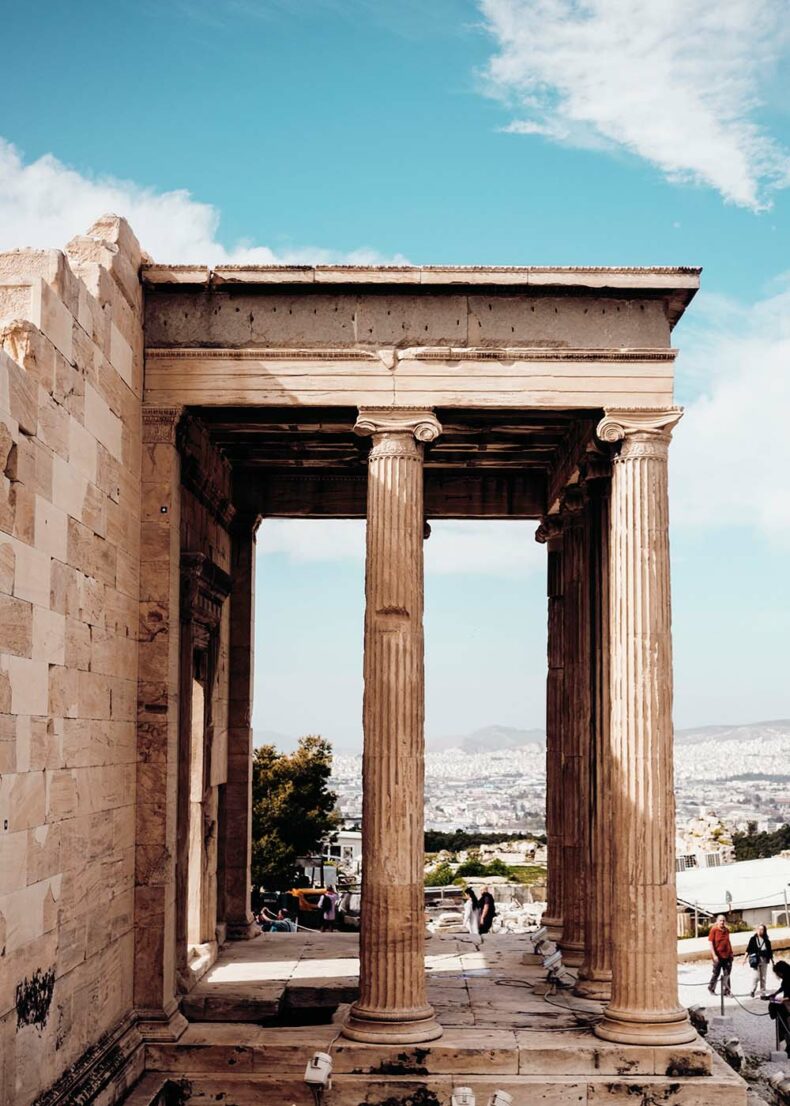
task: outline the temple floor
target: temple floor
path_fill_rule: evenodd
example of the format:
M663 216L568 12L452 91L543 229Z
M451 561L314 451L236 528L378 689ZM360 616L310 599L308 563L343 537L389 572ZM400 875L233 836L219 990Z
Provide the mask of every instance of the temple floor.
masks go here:
M333 1087L322 1099L327 1106L449 1106L453 1086L471 1086L481 1106L497 1088L512 1094L514 1106L631 1103L682 1106L746 1106L746 1085L701 1039L684 1046L662 1047L621 1045L598 1040L589 1027L599 1008L563 992L547 992L542 967L521 962L530 947L524 935L490 935L479 948L466 936L434 936L426 942L428 995L445 1030L441 1039L422 1046L364 1045L344 1039L339 1029L356 988L358 937L354 934L264 934L252 940L224 945L216 962L183 1003L191 1024L177 1042L147 1044L147 1075L128 1101L130 1106L219 1103L223 1106L311 1106L314 1098L301 1077L313 1051L329 1051L333 1061Z

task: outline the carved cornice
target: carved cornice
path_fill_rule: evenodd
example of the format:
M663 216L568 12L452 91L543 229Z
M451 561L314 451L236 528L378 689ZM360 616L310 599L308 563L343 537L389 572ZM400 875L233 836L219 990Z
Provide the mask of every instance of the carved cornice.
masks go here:
M151 347L146 349L146 357L152 360L227 360L250 361L386 361L393 364L402 361L451 362L465 361L478 362L532 362L673 363L678 352L673 348L657 349L653 348L527 347L407 347L370 350L356 348L308 347L211 348L196 346L192 347Z
M634 436L643 441L658 438L669 441L673 429L682 416L683 408L678 406L664 409L630 408L606 409L604 417L598 425L596 431L598 437L602 442L617 443Z
M217 521L227 529L233 520L235 509L232 503L231 465L212 442L204 425L197 419L191 416L185 416L178 426L176 439L181 458L181 482L209 511Z
M183 406L161 407L144 407L142 411L142 435L144 444L162 443L175 444L178 425L184 411Z
M181 619L186 622L191 621L201 625L209 632L217 629L221 616L223 602L231 592L231 577L205 554L185 551L181 556Z
M359 414L353 431L362 436L373 436L376 448L380 445L379 435L411 435L417 442L429 443L435 440L443 430L432 410L427 408L393 407L383 408L365 407L359 409Z

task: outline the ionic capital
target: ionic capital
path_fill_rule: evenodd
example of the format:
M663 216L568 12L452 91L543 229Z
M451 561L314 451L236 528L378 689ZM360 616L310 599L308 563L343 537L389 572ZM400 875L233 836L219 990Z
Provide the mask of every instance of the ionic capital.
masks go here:
M433 442L443 430L432 409L420 408L366 407L360 409L353 431L359 435L376 437L383 434L412 435L417 442L426 443Z
M542 518L535 534L535 540L541 544L546 544L557 540L561 538L563 534L563 519L561 514L542 516Z
M175 445L177 438L177 429L185 410L182 406L162 407L150 407L144 406L142 410L142 435L144 444L163 443Z
M683 415L683 407L674 406L660 409L635 408L607 409L603 418L596 429L598 439L603 442L612 443L623 442L619 457L624 458L630 456L665 456L673 429Z

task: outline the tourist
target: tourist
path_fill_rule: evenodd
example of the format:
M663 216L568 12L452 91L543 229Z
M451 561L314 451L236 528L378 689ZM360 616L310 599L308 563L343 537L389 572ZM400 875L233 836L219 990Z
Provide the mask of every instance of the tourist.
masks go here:
M780 986L770 996L769 1013L772 1019L778 1021L778 1032L779 1042L784 1041L788 1056L790 1056L790 963L783 961L776 961L773 968L775 974L780 980Z
M495 902L488 886L483 888L479 899L480 911L480 918L479 931L482 936L490 931L496 912Z
M773 959L771 942L765 924L759 924L748 943L744 959L754 971L753 983L750 996L754 998L759 986L760 998L766 998L766 977L768 965Z
M708 989L711 994L715 993L716 985L721 973L722 989L724 996L731 995L730 979L733 961L733 952L730 940L730 932L726 924L725 916L720 914L711 928L708 937L711 947L711 953L713 964L713 970Z
M270 932L296 932L296 925L284 909L280 909L277 914L276 918L270 923Z
M464 891L465 899L463 921L463 925L471 935L476 939L479 935L480 905L472 887L468 886Z
M318 907L322 915L321 932L333 932L335 928L337 905L339 898L333 885L328 885L326 890L319 900Z

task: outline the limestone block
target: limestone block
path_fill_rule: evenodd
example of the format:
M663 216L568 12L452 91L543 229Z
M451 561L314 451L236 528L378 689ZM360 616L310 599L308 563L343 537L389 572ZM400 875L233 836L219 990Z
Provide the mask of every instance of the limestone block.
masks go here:
M69 425L69 462L75 469L89 480L96 482L97 460L96 440L88 430L74 418Z
M46 715L39 717L34 716L29 719L29 737L28 770L55 769L62 767L62 755L63 720ZM20 719L20 727L24 720Z
M83 510L89 481L73 464L56 455L53 459L53 491L52 500L60 509L79 521L86 521L83 517Z
M9 714L10 708L10 688L4 693L3 680L7 680L7 674L0 669L0 709L5 708L6 713L0 713L0 774L13 773L17 771L17 749L16 736L17 718Z
M135 719L137 712L137 680L130 671L130 679L112 678L111 683L111 717L114 721L131 722ZM133 651L131 647L131 643L127 643L129 650L130 658L126 663L131 664Z
M53 452L37 438L22 436L17 443L17 478L29 491L39 494L51 501L53 485Z
M91 630L89 625L73 617L65 617L64 628L64 663L68 668L86 670L90 669L91 647Z
M78 718L78 686L79 672L66 666L49 666L48 711L54 716L61 718Z
M11 713L22 715L43 715L47 713L49 700L48 665L46 661L35 660L9 655L3 662L8 675L11 689Z
M57 458L68 459L69 441L69 413L65 408L50 397L46 397L39 407L38 414L38 435L43 443L51 450Z
M74 771L66 769L47 773L47 822L53 823L70 818L77 812L78 807L77 784Z
M79 671L77 675L78 687L78 716L83 719L104 719L110 717L110 691L107 681L102 675L89 671Z
M15 568L14 595L42 607L50 607L51 558L48 552L21 543L15 542Z
M7 831L12 833L18 830L24 830L43 823L45 819L45 781L43 772L30 772L21 774L3 776L0 780L0 824L4 824L7 818L8 824Z
M27 831L21 830L16 832L0 834L0 895L4 895L27 885Z
M37 606L33 610L33 657L57 665L65 665L65 616L59 612Z
M82 912L76 916L70 913L64 913L59 929L58 939L57 971L58 977L71 971L85 959L87 939L87 912Z
M62 357L49 340L30 322L23 320L15 320L0 329L0 348L48 393L52 393L54 388L56 357Z
M38 423L38 409L39 405L38 386L35 378L29 375L4 352L0 352L0 360L3 364L7 390L7 411L18 423L23 432L28 435L35 435Z
M79 596L79 615L82 620L91 625L91 629L103 626L105 617L104 605L108 590L105 585L100 579L96 579L91 575L80 575L78 580ZM91 539L91 548L100 550L107 547L97 540Z
M85 387L85 429L99 442L103 445L113 457L120 459L122 438L121 431L122 424L119 418L113 414L105 400L91 384L86 382Z
M107 538L107 506L105 496L95 484L88 483L85 492L80 519L88 527L98 536L103 538Z
M36 549L62 561L66 561L67 549L67 514L48 499L37 494L35 501L34 539Z
M52 929L57 921L57 901L59 897L61 877L59 875L17 890L4 897L2 908L2 914L5 919L5 955L9 954Z
M22 657L31 657L33 648L33 607L30 602L0 593L0 651Z
M73 349L72 362L83 375L86 380L96 384L99 377L99 363L103 355L91 338L78 322L74 320L72 333Z
M57 875L61 870L61 857L60 852L61 828L60 824L50 825L45 824L38 826L27 831L25 846L27 861L27 884L33 884Z
M39 279L31 283L31 320L63 355L68 361L72 360L73 352L72 333L73 317L67 306L50 286Z
M51 609L67 616L78 617L80 613L80 574L70 565L64 564L57 560L52 560L50 576L50 600L49 605Z
M110 323L110 361L122 379L129 387L133 387L134 354L131 346L114 323Z

